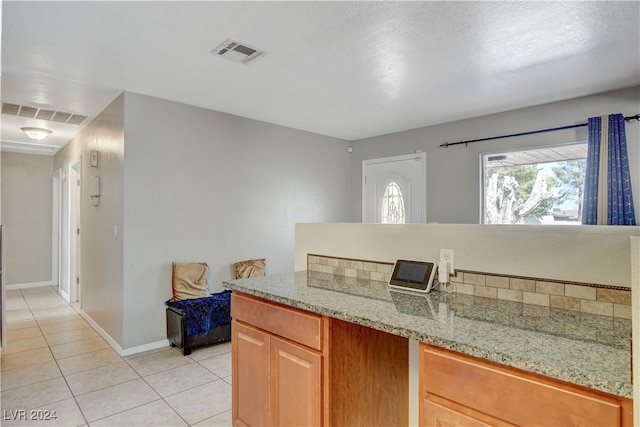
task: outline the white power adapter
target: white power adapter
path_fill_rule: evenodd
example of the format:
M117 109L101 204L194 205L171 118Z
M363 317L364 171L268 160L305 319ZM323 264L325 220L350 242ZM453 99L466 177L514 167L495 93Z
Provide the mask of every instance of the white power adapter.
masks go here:
M438 281L445 284L449 282L449 263L443 260L441 260L438 267Z

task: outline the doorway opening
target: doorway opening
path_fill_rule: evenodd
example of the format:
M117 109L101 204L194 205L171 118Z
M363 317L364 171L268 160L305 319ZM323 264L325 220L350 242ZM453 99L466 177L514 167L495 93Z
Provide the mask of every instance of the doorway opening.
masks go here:
M81 252L80 248L81 200L81 159L69 164L67 173L62 172L62 181L66 180L67 184L60 200L60 249L58 259L59 285L59 293L67 302L72 303L78 302L80 297L80 256Z

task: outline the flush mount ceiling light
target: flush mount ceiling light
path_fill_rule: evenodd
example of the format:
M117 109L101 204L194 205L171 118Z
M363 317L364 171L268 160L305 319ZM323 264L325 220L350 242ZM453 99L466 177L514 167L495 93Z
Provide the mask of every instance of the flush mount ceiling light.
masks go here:
M246 65L250 62L266 54L266 53L246 44L228 38L211 51L211 53L242 64Z
M46 138L46 137L52 132L46 129L31 127L21 127L22 131L32 140L36 141L40 141Z

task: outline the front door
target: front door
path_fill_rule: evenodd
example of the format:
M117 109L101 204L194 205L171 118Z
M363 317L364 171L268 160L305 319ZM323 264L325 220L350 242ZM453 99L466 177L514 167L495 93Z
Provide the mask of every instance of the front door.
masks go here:
M416 223L426 223L426 156L424 152L414 154L363 161L363 223L387 223L391 224Z

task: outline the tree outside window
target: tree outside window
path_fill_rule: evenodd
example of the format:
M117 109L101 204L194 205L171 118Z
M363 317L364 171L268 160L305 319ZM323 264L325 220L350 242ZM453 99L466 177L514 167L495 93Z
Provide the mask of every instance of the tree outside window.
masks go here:
M582 202L586 162L586 143L569 146L510 152L483 156L484 174L484 208L483 223L488 224L581 224Z

